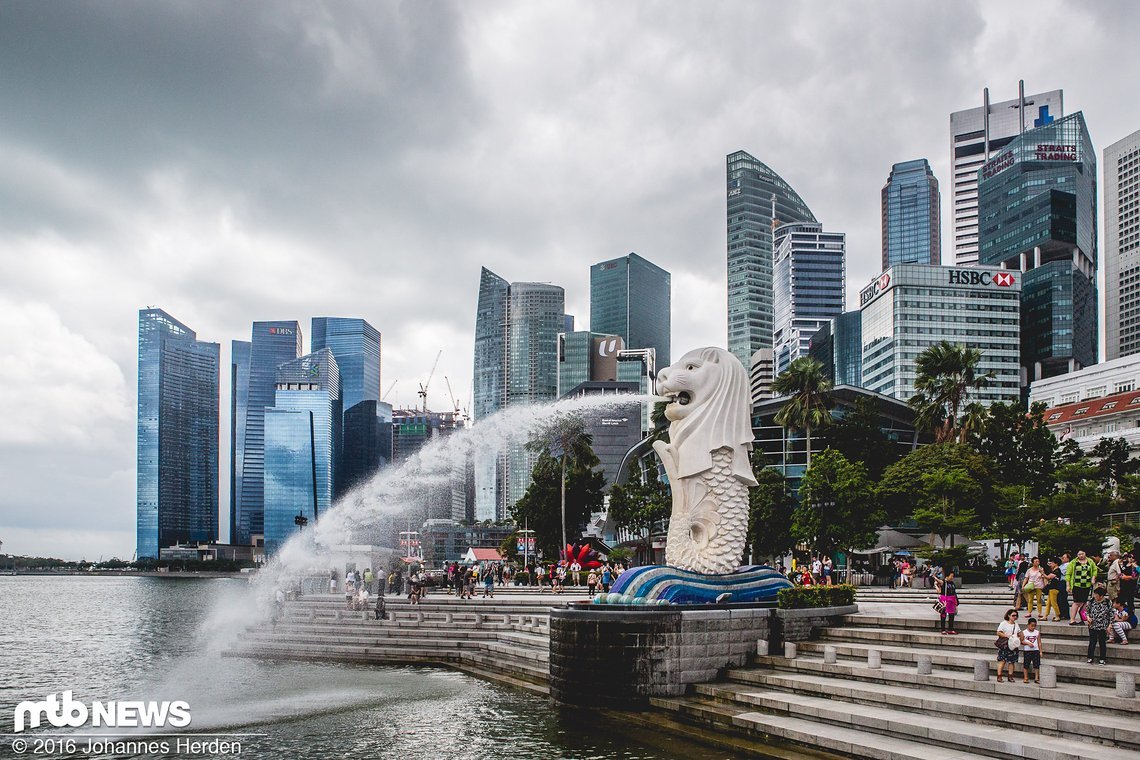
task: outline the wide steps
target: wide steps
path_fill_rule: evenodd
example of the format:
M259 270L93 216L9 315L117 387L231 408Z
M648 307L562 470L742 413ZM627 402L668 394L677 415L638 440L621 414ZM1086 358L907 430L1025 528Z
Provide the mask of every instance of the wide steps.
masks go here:
M763 684L770 675L779 673L815 676L897 686L919 686L925 689L937 689L942 693L959 691L1022 700L1028 695L1039 702L1076 708L1087 707L1106 709L1140 718L1140 699L1124 700L1115 696L1115 687L1080 684L1064 684L1054 689L1045 689L1033 684L986 681L974 681L972 671L937 669L930 675L919 675L914 666L894 664L884 661L881 668L873 669L856 662L841 660L833 664L824 663L822 657L799 656L791 661L782 657L755 657L756 664L764 668L739 668L727 670L725 676L729 681Z
M749 683L735 682L696 685L695 693L712 699L758 705L754 697L759 686L778 691L875 706L901 704L916 712L950 715L973 722L1005 727L1009 725L1009 695L979 692L933 692L924 687L866 682L847 682L833 676L780 673L776 672L749 679ZM1046 703L1039 700L1043 690L1038 687L1024 684L1020 695L1034 701L1033 720L1018 724L1020 729L1055 736L1076 735L1140 750L1140 725L1132 715L1095 713L1067 702Z
M949 652L944 649L918 649L902 646L890 646L878 644L844 643L826 644L822 641L800 642L799 647L801 652L823 654L824 646L835 646L838 656L866 660L868 650L875 649L880 650L883 662L915 664L919 656L930 656L934 667L952 668L972 671L974 661L980 659L990 661L991 672L996 672L996 651L983 651ZM1140 667L1119 665L1103 666L1081 662L1069 662L1045 657L1042 662L1056 667L1059 681L1069 681L1097 685L1114 685L1116 671L1132 672L1140 677Z
M996 632L976 633L961 633L947 637L933 630L926 631L881 629L859 627L855 628L827 628L821 633L820 640L830 642L856 642L877 645L882 643L893 644L903 640L914 646L966 652L970 651L980 655L997 655L993 643L996 638ZM1085 659L1087 652L1087 634L1079 639L1074 636L1055 635L1042 631L1044 661L1055 665L1054 657ZM1108 646L1109 658L1116 665L1140 665L1140 645L1110 645Z
M1041 760L1081 760L1103 749L1090 742L1058 737L1049 737L1021 729L1017 721L999 726L966 723L948 716L946 708L933 705L932 709L920 711L916 704L906 704L904 709L852 702L840 703L824 697L766 689L741 689L733 691L730 701L741 704L741 709L755 707L782 715L809 716L825 724L851 727L899 738L986 756L1016 759L1031 757ZM1027 705L1015 706L1012 711L1031 720L1035 719L1035 711L1019 709ZM1007 705L1001 712L1007 714L1012 710ZM896 704L902 701L897 698L887 704ZM720 696L727 695L727 690L721 689Z
M753 710L743 710L693 696L678 698L651 698L651 705L697 722L743 732L763 738L770 737L836 753L844 757L865 760L912 760L917 757L926 760L983 760L991 755L966 753L906 739L881 735L845 725L824 723L792 716L768 714Z

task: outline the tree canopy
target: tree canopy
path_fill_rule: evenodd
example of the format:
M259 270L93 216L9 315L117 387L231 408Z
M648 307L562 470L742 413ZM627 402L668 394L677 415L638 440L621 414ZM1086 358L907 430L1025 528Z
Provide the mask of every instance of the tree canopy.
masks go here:
M772 385L773 392L780 396L788 396L787 400L775 417L776 423L790 429L805 431L807 459L809 467L811 462L811 440L812 432L828 425L831 421L829 394L833 384L825 375L823 365L812 357L802 356L792 361L786 370L778 375Z
M962 430L959 414L968 400L970 391L984 388L992 377L992 373L979 373L978 368L982 355L981 350L943 340L925 349L916 359L916 393L907 403L916 410L919 425L935 432L937 442L946 442L960 437Z
M526 492L511 509L512 517L519 526L526 524L535 532L536 545L546 558L556 558L561 544L561 487L563 460L552 455L548 449L542 449L532 470L532 480ZM558 453L565 454L566 478L566 526L568 536L579 537L592 512L602 510L605 481L602 471L593 469L601 463L592 449L592 440L588 434L580 433L561 439L567 446Z
M896 523L910 516L916 506L927 506L939 501L944 494L948 499L954 496L953 488L965 488L965 481L971 481L978 486L969 499L978 525L989 525L993 515L993 480L986 459L966 445L951 442L920 447L886 469L877 489L888 522Z
M805 474L800 486L800 500L794 509L792 519L792 536L809 544L815 550L829 555L840 549L847 550L872 546L877 538L877 528L883 523L883 515L878 506L874 488L862 463L852 463L839 452L829 449L818 454Z

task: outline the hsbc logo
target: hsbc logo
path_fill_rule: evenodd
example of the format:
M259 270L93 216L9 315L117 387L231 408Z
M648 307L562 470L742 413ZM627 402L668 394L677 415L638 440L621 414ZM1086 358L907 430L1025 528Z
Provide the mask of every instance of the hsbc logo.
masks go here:
M1017 283L1013 273L1003 271L995 273L974 269L961 268L949 270L948 283L952 285L983 286L995 285L1001 287L1009 287Z
M889 272L885 272L871 284L860 293L860 306L864 306L889 287L891 280L891 276Z

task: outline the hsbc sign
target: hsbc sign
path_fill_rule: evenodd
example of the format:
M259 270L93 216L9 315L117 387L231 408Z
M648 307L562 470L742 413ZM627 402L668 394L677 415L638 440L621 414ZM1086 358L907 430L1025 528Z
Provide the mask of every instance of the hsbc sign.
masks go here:
M993 273L987 271L970 268L957 268L948 270L948 284L953 285L1010 287L1016 283L1015 273L1005 271Z
M891 283L891 276L890 272L885 272L860 293L860 307L864 306L881 293L888 289Z

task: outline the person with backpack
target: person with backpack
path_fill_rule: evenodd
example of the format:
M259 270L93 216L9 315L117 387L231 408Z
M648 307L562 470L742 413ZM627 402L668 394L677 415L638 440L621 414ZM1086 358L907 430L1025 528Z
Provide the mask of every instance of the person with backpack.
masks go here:
M955 628L955 618L958 606L958 597L956 592L955 575L952 569L945 573L944 578L935 578L934 580L938 595L938 602L940 618L939 628L941 635L957 635Z

